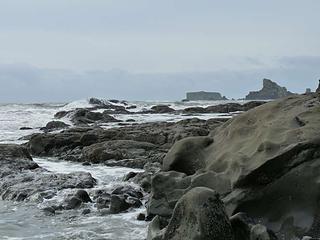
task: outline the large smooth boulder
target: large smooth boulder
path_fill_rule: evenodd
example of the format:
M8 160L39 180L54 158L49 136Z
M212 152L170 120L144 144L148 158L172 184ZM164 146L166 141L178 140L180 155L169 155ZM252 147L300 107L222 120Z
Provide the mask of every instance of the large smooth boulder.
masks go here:
M205 153L204 155L205 150L209 145L213 143L213 139L209 137L189 137L191 138L186 138L179 141L174 144L174 145L167 154L163 161L163 171L175 171L182 172L188 175L192 175L198 170L205 167Z
M199 240L197 239L206 240L233 240L233 234L231 224L224 208L223 203L216 192L210 189L202 187L196 187L188 192L179 200L174 209L173 215L167 227L157 235L155 231L149 231L148 240L160 239L165 240Z
M314 143L320 132L320 102L313 93L313 95L296 95L280 100L267 103L235 117L211 132L211 136L214 140L203 153L205 156L206 169L219 173L223 173L229 176L233 185L242 185L254 171L262 170L265 173L274 171L274 177L272 178L265 176L253 177L250 179L257 181L263 181L260 185L269 183L275 178L279 177L290 168L285 166L293 165L294 156L310 148L314 148ZM300 157L305 160L312 160L310 157Z

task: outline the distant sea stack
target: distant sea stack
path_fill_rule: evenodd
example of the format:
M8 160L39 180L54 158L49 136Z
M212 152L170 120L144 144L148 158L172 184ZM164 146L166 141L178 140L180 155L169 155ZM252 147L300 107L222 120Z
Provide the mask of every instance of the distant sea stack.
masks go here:
M317 89L316 90L317 93L320 93L320 81L319 79L319 84Z
M279 85L271 80L267 79L263 79L263 88L259 91L253 91L248 94L245 99L248 100L261 100L276 99L285 97L293 94L293 93L289 91L284 87L279 86Z
M186 93L186 100L189 101L210 100L227 100L227 98L226 97L221 95L220 93L216 92L210 92L200 91L198 92L190 92Z

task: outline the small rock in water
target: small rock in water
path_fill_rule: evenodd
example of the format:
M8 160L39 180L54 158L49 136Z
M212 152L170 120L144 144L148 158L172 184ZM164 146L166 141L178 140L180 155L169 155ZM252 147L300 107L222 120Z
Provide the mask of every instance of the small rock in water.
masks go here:
M134 197L129 197L127 198L126 199L126 203L130 204L132 206L130 207L138 208L142 206L142 202L138 199Z
M46 207L42 209L44 211L46 215L54 215L55 213L55 209L54 208L50 206L51 207Z
M31 130L33 128L29 127L21 127L20 130Z
M124 177L124 181L127 181L132 178L136 176L137 174L137 172L130 172Z
M82 212L83 215L86 215L92 212L91 211L90 209L84 209Z
M137 216L137 220L140 221L145 221L146 217L144 213L139 213Z
M115 214L122 212L130 208L132 206L126 202L124 197L122 196L115 195L111 195L110 209L110 213Z
M89 166L93 165L89 162L85 162L81 164L84 166Z
M79 208L81 206L82 202L79 198L75 197L73 197L67 200L67 205L66 203L65 209L68 210Z
M110 203L110 199L108 198L99 197L96 201L96 206L98 210L102 209L109 208Z
M126 122L135 122L135 120L133 119L127 119Z
M83 202L85 203L92 202L91 198L90 197L86 191L84 190L78 190L74 196L79 199Z
M136 189L133 187L129 185L124 185L126 186L122 186L118 187L112 191L112 194L119 195L125 194L132 197L140 199L143 197L143 193L140 190Z

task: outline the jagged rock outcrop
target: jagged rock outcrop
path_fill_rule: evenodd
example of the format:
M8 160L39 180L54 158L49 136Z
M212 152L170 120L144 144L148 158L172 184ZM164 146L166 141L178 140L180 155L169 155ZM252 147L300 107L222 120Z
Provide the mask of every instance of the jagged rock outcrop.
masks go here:
M259 91L255 91L251 92L247 95L245 99L248 100L265 100L282 98L294 94L290 92L284 87L279 86L278 84L268 79L263 79L263 88Z
M167 156L173 164L165 164L163 168L169 171L173 170L180 171L180 175L161 177L167 172L155 174L154 179L162 179L162 184L155 185L158 181L152 181L149 211L150 215L155 214L154 209L160 209L165 215L158 214L163 229L168 225L167 221L173 215L172 206L177 199L185 194L192 188L204 186L219 192L224 203L229 217L241 212L248 214L257 224L247 229L254 238L260 234L262 239L275 239L268 229L276 233L277 237L285 240L300 239L304 236L320 238L319 211L320 187L319 183L320 159L320 100L317 93L312 93L305 95L294 95L265 104L233 118L211 132L210 136L213 140L210 144L196 152L194 159L199 159L202 165L193 170L193 164L189 164L189 151L193 144L199 144L196 138L194 143L185 140L175 143ZM187 162L191 170L188 176L184 168L176 168ZM163 186L171 186L164 190ZM169 204L166 199L171 199Z
M227 100L227 98L226 97L221 95L220 93L216 92L210 92L200 91L198 92L190 92L186 93L186 100L191 101L208 100L208 101L215 100Z

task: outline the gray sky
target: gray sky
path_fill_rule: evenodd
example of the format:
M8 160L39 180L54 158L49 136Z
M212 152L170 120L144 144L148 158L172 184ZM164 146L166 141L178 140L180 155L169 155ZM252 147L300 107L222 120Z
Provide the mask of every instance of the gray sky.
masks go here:
M243 97L248 91L260 88L262 77L271 78L287 87L291 91L302 92L307 87L315 87L320 76L320 31L319 24L320 0L270 0L266 1L252 0L72 0L0 0L0 102L60 101L71 100L93 96L127 99L182 99L185 91L198 90L219 91L230 97Z

